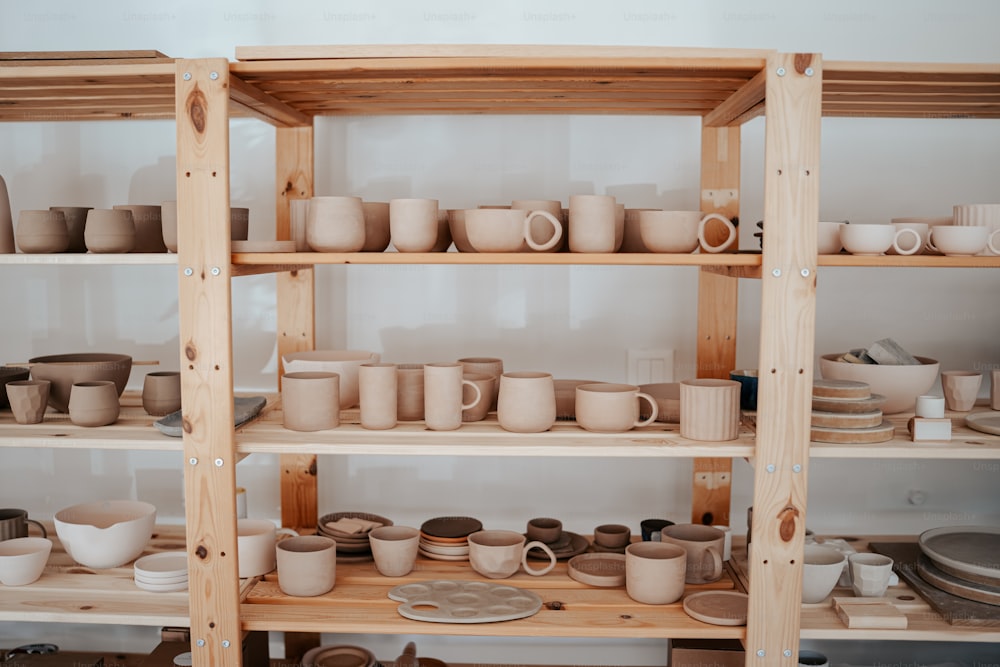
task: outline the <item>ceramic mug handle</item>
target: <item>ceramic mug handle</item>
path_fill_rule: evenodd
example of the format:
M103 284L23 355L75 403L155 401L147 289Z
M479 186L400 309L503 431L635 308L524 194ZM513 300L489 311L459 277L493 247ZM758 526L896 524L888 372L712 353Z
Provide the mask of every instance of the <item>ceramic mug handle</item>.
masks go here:
M922 247L920 236L918 232L911 228L902 228L897 231L893 239L892 247L899 255L910 255L919 251ZM899 244L899 239L906 234L911 234L914 238L914 242L913 246L907 249L902 248Z
M467 410L479 404L482 399L482 393L479 387L474 383L468 380L463 379L461 384L471 387L475 393L475 397L469 404L462 404L462 410Z
M634 423L634 427L646 426L654 422L658 415L658 405L653 397L647 393L639 392L637 395L638 399L647 401L651 409L651 414L647 419L643 420L642 419L638 420Z
M27 523L31 523L36 525L40 529L43 538L47 538L47 531L44 525L38 521L25 517L24 519Z
M300 536L298 532L290 528L278 527L275 532L276 538L280 535L284 535L290 537L296 537Z
M996 229L989 236L987 242L987 246L991 252L995 255L1000 255L1000 245L995 245L1000 243L1000 229Z
M554 216L546 211L538 210L528 212L524 221L524 230L523 234L526 242L531 249L537 251L546 251L552 248L561 240L562 234L562 225ZM540 216L546 219L553 227L553 236L547 241L541 244L537 243L531 236L531 222L536 216Z
M712 558L712 571L711 580L716 580L722 577L723 569L723 564L722 555L714 548L708 548L704 553Z
M710 253L716 253L720 252L728 246L737 235L737 230L730 220L726 217L717 213L710 213L702 218L699 223L698 232L698 238L701 248ZM707 241L704 234L707 223L713 219L721 221L726 226L728 234L726 240L717 246L710 245Z
M554 568L557 562L557 558L551 549L545 543L538 541L530 541L523 547L521 565L527 573L534 576L541 576L546 574ZM540 569L533 569L528 565L527 555L529 551L534 548L541 548L551 560L548 565Z

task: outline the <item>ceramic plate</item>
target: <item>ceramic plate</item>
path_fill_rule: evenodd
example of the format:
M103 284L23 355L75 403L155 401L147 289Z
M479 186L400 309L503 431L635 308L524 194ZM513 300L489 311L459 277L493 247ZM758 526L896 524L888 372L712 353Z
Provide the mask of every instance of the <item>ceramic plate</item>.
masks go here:
M421 532L433 538L465 538L472 533L482 530L482 523L477 519L470 517L438 517L424 522L421 526Z
M266 404L266 397L258 396L254 397L234 397L234 426L238 427L255 418ZM178 410L155 421L154 426L166 435L174 437L182 437L183 433L182 426L182 411Z
M980 412L968 415L965 419L966 425L971 429L989 434L1000 435L1000 411L988 411L986 412Z
M935 566L932 560L924 554L920 554L917 564L917 573L924 581L941 590L965 599L996 606L1000 606L1000 586L972 583L951 575Z
M558 560L568 559L585 552L590 544L589 540L585 537L568 531L564 531L564 535L569 535L570 539L570 543L566 548L553 551ZM548 560L548 556L539 549L535 548L528 551L528 557L537 560Z
M187 562L187 554L183 551L168 551L143 556L134 562L134 572L136 577L151 582L158 579L172 579L183 576L186 580L188 575Z
M418 553L423 556L429 559L441 561L452 561L456 562L469 560L469 554L461 555L454 555L440 554L427 551L422 547L418 547Z
M967 581L1000 586L1000 527L992 526L956 526L937 528L925 531L918 537L918 543L922 552L927 556L943 571Z
M703 591L686 596L683 601L683 608L688 615L697 620L715 625L736 626L746 625L747 620L748 598L746 594L734 591Z
M397 608L400 615L415 620L444 623L480 623L504 621L528 617L538 612L542 605L542 599L533 592L508 585L490 582L470 581L437 580L404 584L389 589L388 598L404 603Z
M173 592L186 591L188 588L188 581L184 580L183 582L166 584L154 583L150 583L140 579L135 579L135 585L139 588L151 592Z
M302 667L373 667L376 661L372 653L362 647L345 645L336 646L322 646L309 650L302 658Z
M568 563L568 574L572 579L591 586L600 587L619 587L625 585L625 554L590 553L578 555L570 559Z
M458 556L463 555L468 555L470 550L469 545L459 546L455 546L451 545L445 546L430 543L423 541L419 541L419 548L423 550L434 554Z

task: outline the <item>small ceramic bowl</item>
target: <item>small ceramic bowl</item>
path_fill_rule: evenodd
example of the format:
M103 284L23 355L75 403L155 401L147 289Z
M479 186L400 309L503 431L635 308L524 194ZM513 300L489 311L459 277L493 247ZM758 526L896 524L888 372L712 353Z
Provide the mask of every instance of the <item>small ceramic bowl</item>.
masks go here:
M63 509L55 514L54 521L57 534L68 555L79 564L96 569L118 567L135 559L141 554L152 535L155 523L156 509L154 505L142 501L124 500L107 500L80 504Z
M30 584L39 578L47 562L52 546L52 542L46 538L36 537L24 537L0 541L0 582L5 586L18 586Z
M594 542L598 545L608 548L625 548L631 541L631 531L628 526L620 524L604 524L597 526L594 530Z

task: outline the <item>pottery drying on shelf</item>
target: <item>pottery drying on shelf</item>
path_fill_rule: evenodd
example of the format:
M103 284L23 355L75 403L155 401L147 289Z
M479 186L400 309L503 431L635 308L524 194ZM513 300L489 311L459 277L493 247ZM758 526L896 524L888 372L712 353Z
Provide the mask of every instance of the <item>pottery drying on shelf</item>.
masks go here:
M15 252L14 226L7 187L4 179L0 175L0 254L11 254Z

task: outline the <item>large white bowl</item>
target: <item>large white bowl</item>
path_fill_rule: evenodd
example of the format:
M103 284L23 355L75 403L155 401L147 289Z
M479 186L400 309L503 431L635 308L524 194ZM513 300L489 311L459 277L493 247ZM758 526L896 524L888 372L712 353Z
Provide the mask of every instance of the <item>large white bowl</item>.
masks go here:
M357 406L359 402L359 389L358 378L360 365L367 363L376 363L380 361L380 355L374 352L355 350L313 350L286 354L282 358L285 372L317 371L338 373L340 377L340 408L344 409Z
M118 567L133 560L141 554L152 536L154 530L156 509L154 505L142 501L124 500L107 500L80 504L63 509L55 514L54 521L56 532L66 552L79 564L96 569Z
M819 359L819 369L823 378L839 380L847 380L867 383L872 393L884 395L887 399L881 409L885 415L913 410L918 396L926 394L937 378L940 366L938 360L917 356L921 365L903 365L857 364L837 361L845 353L823 354Z

